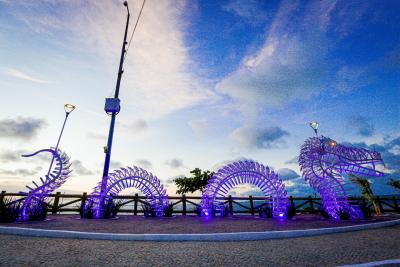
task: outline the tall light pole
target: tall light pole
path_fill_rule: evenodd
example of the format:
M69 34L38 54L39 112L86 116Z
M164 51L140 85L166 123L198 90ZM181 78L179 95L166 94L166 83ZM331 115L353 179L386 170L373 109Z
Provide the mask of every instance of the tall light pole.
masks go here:
M55 152L57 153L58 147L64 130L66 123L67 120L69 115L76 107L74 105L70 104L65 104L64 107L65 113L65 117L61 131L55 148ZM54 161L54 157L53 157L48 171L48 175L50 175L51 169Z
M105 160L102 179L101 188L99 199L99 209L95 213L96 218L102 218L104 209L104 203L106 195L106 189L108 178L110 162L114 129L116 117L120 110L120 101L119 96L120 84L123 72L123 68L124 58L126 51L127 40L127 36L130 14L127 1L123 3L127 10L127 18L126 23L123 43L121 52L120 61L116 86L114 98L106 98L105 107L105 112L111 116L111 120L110 125L107 145L104 149L105 154Z

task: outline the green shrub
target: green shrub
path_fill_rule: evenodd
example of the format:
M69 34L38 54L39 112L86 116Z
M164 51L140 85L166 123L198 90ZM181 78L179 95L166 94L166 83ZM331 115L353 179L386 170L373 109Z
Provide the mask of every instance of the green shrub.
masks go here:
M110 198L108 198L105 202L104 206L103 219L115 218L122 206L122 201L116 201ZM86 219L93 219L95 213L93 200L88 202L84 203L80 205L79 209L80 217Z
M21 202L19 201L14 201L10 198L5 199L4 197L0 202L0 223L8 223L15 222L18 218L21 206Z
M295 216L297 211L295 207L291 205L289 206L291 207L289 207L287 215L288 219L290 219L290 220Z
M258 208L259 216L262 218L272 218L272 208L268 206L262 206Z
M48 206L46 202L42 199L32 199L30 207L27 209L28 213L28 220L31 221L42 221L46 219L47 217L48 210Z
M168 203L170 204L166 207L165 206L164 213L164 217L171 217L173 216L174 206L172 203Z
M373 210L371 208L367 207L366 203L362 203L360 206L360 209L363 215L364 219L371 219L373 215Z
M155 209L148 204L143 204L141 205L142 211L145 217L156 217L156 213Z
M92 201L85 201L87 202L82 202L79 207L79 213L81 218L84 219L92 219L94 218L94 214L93 203Z
M350 219L350 215L349 212L344 210L340 210L338 214L340 219L343 220L348 220Z
M200 217L201 217L201 206L196 206L195 210L194 210L197 216Z
M107 199L105 203L105 207L103 215L103 218L107 219L110 218L115 218L117 214L120 210L123 202L121 200L117 201L115 201L112 199Z
M318 213L325 219L330 219L330 217L328 213L322 208L318 210Z

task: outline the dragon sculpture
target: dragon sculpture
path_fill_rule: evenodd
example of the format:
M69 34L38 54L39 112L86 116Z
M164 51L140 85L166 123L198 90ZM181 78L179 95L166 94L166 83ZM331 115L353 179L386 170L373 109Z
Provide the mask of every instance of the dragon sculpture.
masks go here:
M298 161L304 178L309 181L310 186L316 190L322 198L324 209L332 219L340 219L340 214L343 212L347 213L352 219L362 218L361 212L350 205L343 187L344 181L342 174L352 174L366 177L383 176L383 173L377 170L377 165L383 163L380 153L367 150L363 148L359 148L338 144L335 140L322 136L309 138L302 146L300 156Z
M254 161L238 161L229 164L219 169L210 179L202 195L201 204L201 215L207 217L211 216L212 210L219 211L224 210L224 201L223 199L231 189L241 184L250 184L259 188L263 193L266 199L271 201L272 211L272 216L275 218L285 218L289 204L286 191L285 186L279 178L277 174L264 165Z
M108 176L106 190L106 195L102 196L101 193L101 183L100 181L91 194L91 197L87 200L84 208L87 214L89 209L94 209L94 218L103 218L103 211L104 207L102 207L101 203L109 202L123 190L127 188L136 188L146 195L150 206L154 210L157 217L160 217L164 215L164 211L168 205L168 198L166 194L166 190L156 176L139 167L134 166L115 170Z
M46 152L51 154L55 163L46 176L45 174L45 178L40 177L40 182L38 183L32 180L33 186L25 185L29 192L22 192L20 193L26 196L20 210L19 219L21 221L28 221L30 216L36 208L37 209L43 203L50 193L61 186L66 180L69 176L72 171L70 168L71 166L70 159L65 152L63 152L59 149L55 150L51 148L52 149L43 149L31 154L26 155L22 155L22 157L31 157Z

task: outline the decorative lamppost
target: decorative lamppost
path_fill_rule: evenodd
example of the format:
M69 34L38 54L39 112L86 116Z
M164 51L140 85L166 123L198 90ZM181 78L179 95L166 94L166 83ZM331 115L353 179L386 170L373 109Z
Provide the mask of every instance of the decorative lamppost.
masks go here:
M104 209L104 202L106 195L106 187L108 178L110 162L114 129L116 117L120 110L120 101L119 96L120 84L123 72L123 67L124 59L126 51L127 40L127 36L130 14L127 1L123 3L127 10L127 17L125 30L123 43L121 52L120 61L117 80L115 93L113 98L106 98L105 105L105 112L111 116L111 120L110 125L107 146L104 146L105 160L102 179L101 188L99 199L99 209L95 211L95 218L102 218Z
M315 121L314 121L309 124L310 126L314 131L317 137L318 135L317 131L318 129L319 123Z
M57 154L58 147L64 130L66 123L67 120L69 115L76 107L75 105L69 104L65 104L64 107L65 113L65 117L61 131L56 145L54 150ZM54 157L53 157L48 171L48 175L49 175L54 161Z

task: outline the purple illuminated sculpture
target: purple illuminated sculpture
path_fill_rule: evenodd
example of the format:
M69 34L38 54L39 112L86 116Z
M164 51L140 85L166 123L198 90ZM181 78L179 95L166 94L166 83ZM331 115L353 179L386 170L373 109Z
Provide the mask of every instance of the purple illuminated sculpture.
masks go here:
M69 162L70 158L63 152L59 149L57 149L57 153L54 149L44 149L36 152L32 154L26 155L21 155L24 157L31 157L36 155L40 153L46 152L51 153L54 160L56 164L53 164L45 178L40 177L40 182L38 183L32 180L33 186L25 186L30 190L27 192L20 192L25 195L26 197L20 211L19 220L21 221L25 221L29 220L29 216L33 213L33 210L38 208L39 206L43 204L48 195L63 184L69 176L71 172L70 168L71 164Z
M272 210L272 216L275 218L286 218L288 203L287 193L284 185L278 175L269 169L268 167L253 161L239 161L227 165L218 170L210 179L203 193L201 203L201 216L210 217L213 210L217 212L224 210L224 202L221 198L225 197L231 189L241 184L250 184L258 187L263 192L266 199L271 200Z
M160 217L164 215L164 211L168 205L168 198L166 194L166 191L158 178L149 172L139 167L134 166L132 167L122 168L109 174L106 187L105 194L103 197L101 194L101 189L102 185L101 182L95 187L93 192L87 202L85 207L86 209L91 208L94 210L94 218L103 218L102 206L99 200L103 200L112 201L113 197L117 196L121 191L127 188L136 188L146 195L150 205L154 210L157 217Z
M299 163L303 176L320 195L322 199L325 210L332 219L340 219L340 213L344 212L354 219L363 217L359 209L350 206L343 185L342 173L359 175L364 177L369 176L383 176L383 173L376 170L376 165L383 163L380 153L370 151L366 149L351 147L339 144L332 139L321 136L309 138L302 146L299 159Z

